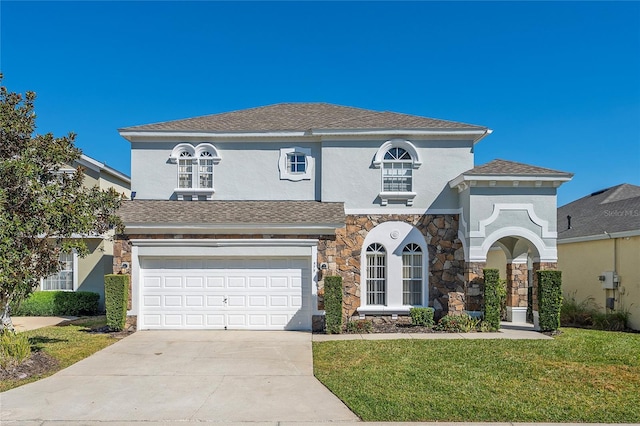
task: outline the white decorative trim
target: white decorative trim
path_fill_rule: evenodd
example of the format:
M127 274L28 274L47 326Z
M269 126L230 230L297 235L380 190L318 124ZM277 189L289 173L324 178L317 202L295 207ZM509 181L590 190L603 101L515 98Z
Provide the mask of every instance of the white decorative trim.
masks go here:
M213 160L213 164L218 164L221 160L218 150L210 143L200 143L195 147L189 143L180 143L174 147L171 153L169 158L172 163L176 163L179 157L182 152L188 152L193 157L194 163L199 158L204 158ZM212 155L212 157L199 157L204 152L210 152Z
M554 247L547 247L541 237L532 231L524 228L512 226L514 227L506 227L498 229L488 236L486 236L481 246L470 247L469 258L469 262L486 262L486 255L493 244L503 237L521 237L526 239L533 244L537 251L541 262L557 262L557 249ZM539 258L535 254L534 257Z
M542 238L557 238L557 232L549 231L549 224L547 220L542 219L535 213L533 204L494 204L494 208L492 214L487 218L479 221L479 231L470 231L470 238L486 237L486 227L497 220L501 211L506 211L523 210L527 211L530 220L535 224L541 227L541 232Z
M291 148L281 148L278 164L280 176L281 180L299 181L304 180L309 180L313 177L314 159L311 155L311 148L289 147ZM300 153L305 155L306 164L304 173L293 173L288 170L287 165L287 156L294 153Z
M557 242L558 245L574 243L593 241L608 239L621 238L640 236L640 229L634 230L618 232L607 234L603 233L603 234L577 237L558 239Z
M175 188L174 191L177 197L177 201L184 201L186 196L191 196L193 201L198 201L198 195L205 195L208 202L213 199L213 195L215 192L214 188Z
M184 239L131 239L132 246L141 247L184 247L188 246L203 247L246 247L250 246L257 247L317 247L318 239Z
M373 163L374 167L379 168L381 167L385 155L389 149L396 147L402 148L408 152L412 158L413 164L413 168L416 169L423 165L417 150L413 144L409 141L401 139L393 139L388 141L387 141L380 146L374 157Z
M394 206L382 208L377 207L375 208L345 208L345 214L350 215L386 214L409 214L434 215L443 214L458 214L462 209L429 209L425 210L424 208L407 208Z
M370 306L361 306L357 308L357 312L360 314L360 319L365 319L367 314L372 315L408 315L412 306L399 305L397 306L383 306L374 305Z
M336 228L343 228L345 223L311 225L305 226L298 224L187 224L167 224L163 223L147 224L140 224L132 223L130 224L125 224L125 233L130 234L199 234L219 233L242 234L280 234L293 235L297 234L306 235L334 235Z
M381 206L387 206L389 201L390 200L405 201L407 206L413 206L413 200L418 194L414 192L387 192L383 191L378 194L381 201Z

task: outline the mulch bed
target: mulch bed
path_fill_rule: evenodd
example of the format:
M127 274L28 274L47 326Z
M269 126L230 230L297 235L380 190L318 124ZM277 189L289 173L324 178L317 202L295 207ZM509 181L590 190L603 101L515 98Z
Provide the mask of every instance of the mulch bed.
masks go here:
M21 364L4 369L0 368L0 380L22 380L33 376L37 376L48 372L53 369L57 368L59 363L56 359L42 351L36 351L38 352L33 352L31 356Z

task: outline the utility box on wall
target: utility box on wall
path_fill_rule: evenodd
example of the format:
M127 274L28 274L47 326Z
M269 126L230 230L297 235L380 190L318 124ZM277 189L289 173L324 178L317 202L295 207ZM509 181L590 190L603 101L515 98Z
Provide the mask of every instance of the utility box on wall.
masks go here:
M618 288L619 278L614 271L605 271L599 277L599 279L602 283L602 289L614 289Z

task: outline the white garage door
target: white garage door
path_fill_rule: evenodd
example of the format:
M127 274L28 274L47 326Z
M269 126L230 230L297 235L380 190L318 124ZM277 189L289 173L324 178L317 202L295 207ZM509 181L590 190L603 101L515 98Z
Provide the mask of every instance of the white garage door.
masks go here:
M311 330L310 294L311 278L308 259L261 258L257 259L210 259L188 258L178 259L156 258L141 258L141 285L139 323L139 329L252 329L275 330Z

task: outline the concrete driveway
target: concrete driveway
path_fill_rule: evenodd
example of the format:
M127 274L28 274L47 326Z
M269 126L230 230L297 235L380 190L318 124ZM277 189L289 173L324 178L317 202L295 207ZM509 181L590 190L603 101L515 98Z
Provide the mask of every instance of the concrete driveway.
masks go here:
M295 422L358 421L357 417L313 376L312 365L311 334L298 332L204 331L141 331L50 377L0 394L0 423L15 424L68 423L85 424L92 422L270 422L291 421Z

